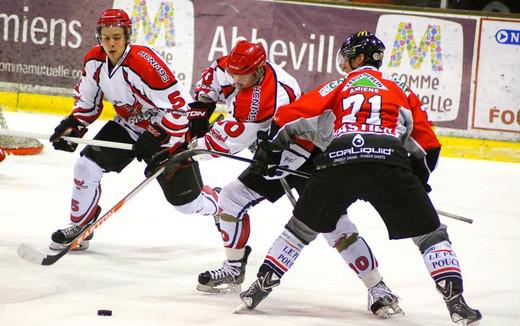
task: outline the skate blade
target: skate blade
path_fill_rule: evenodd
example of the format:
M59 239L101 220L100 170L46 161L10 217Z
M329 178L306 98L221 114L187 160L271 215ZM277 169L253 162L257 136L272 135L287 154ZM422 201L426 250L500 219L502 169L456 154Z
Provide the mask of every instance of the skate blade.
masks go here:
M480 324L480 320L473 321L473 322L465 320L461 320L455 323L459 326L479 326Z
M395 303L388 306L381 307L381 308L376 311L375 315L382 319L386 319L397 318L403 316L404 316L404 312L397 303Z
M215 294L233 294L241 292L241 286L240 284L236 285L228 285L224 287L219 287L221 288L208 286L206 285L198 284L196 288L198 290L202 292L210 293Z
M452 321L456 324L460 326L479 326L480 324L480 320L482 319L482 315L481 317L475 320L470 320L462 318L460 315L456 314L453 316L452 317Z
M84 251L89 248L89 240L82 240L84 241L80 242L78 246L71 251L75 252L79 252ZM52 241L49 245L49 249L53 250L60 251L66 248L68 244L62 244Z
M243 302L241 302L241 304L232 312L235 314L242 314L247 313L252 311L252 309Z

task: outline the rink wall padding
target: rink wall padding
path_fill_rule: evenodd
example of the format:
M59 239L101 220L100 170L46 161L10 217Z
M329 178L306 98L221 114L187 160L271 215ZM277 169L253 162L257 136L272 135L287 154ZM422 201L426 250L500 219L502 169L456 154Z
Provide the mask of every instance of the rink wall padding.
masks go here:
M181 81L192 90L202 70L218 57L227 54L237 40L243 38L260 43L267 49L269 61L282 66L296 77L305 92L341 75L336 65L336 54L345 36L360 29L374 31L387 47L382 70L410 86L418 95L444 142L444 155L520 162L516 143L520 142L520 94L516 87L520 82L520 19L435 13L362 7L353 5L325 5L321 4L246 0L208 1L172 0L168 1L136 0L94 1L26 0L27 1L0 1L0 36L3 40L0 50L0 105L5 109L67 115L72 107L72 89L80 76L83 57L88 49L95 44L95 23L102 10L113 7L125 9L133 19L132 42L151 46L159 52ZM114 115L111 105L106 103L102 118L109 119Z

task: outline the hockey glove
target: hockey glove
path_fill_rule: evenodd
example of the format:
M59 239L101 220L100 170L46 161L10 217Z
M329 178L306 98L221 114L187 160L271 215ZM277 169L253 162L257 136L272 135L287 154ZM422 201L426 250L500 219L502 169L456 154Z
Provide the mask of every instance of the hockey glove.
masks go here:
M209 120L216 107L216 103L212 102L205 102L197 101L188 104L189 108L187 115L189 122L189 133L191 138L199 138L204 136L210 129L209 124Z
M49 141L53 143L53 146L56 150L60 150L70 152L74 152L79 144L75 143L72 143L60 137L67 136L81 138L86 133L88 129L77 119L76 119L72 114L62 120L59 125L55 128L54 133L50 137Z
M137 140L133 147L135 155L138 161L151 159L153 155L161 149L161 145L167 142L169 138L169 134L162 127L157 124L150 124L147 128L141 135Z
M255 162L251 166L251 171L254 173L266 176L272 177L276 175L276 168L280 163L281 158L283 150L273 145L267 138L267 133L263 131L258 131L258 139L260 140L257 151L255 153L254 158Z
M435 169L440 153L440 148L435 148L426 151L426 156L421 159L417 159L411 158L411 165L413 173L418 177L427 192L429 192L432 190L430 185L428 183L430 173Z
M164 149L156 153L148 164L144 172L145 176L148 177L157 171L160 167L166 163L176 154L185 151L187 148L188 142L178 142L173 146L169 148ZM182 164L172 164L172 166L168 166L164 173L167 179L171 178L176 171Z

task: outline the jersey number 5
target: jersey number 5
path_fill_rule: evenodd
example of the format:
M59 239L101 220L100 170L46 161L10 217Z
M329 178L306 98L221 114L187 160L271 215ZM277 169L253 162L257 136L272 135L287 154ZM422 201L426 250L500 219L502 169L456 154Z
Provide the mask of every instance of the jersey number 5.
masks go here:
M184 99L181 95L180 91L175 91L169 95L168 94L168 98L170 102L172 105L173 109L178 109L183 107L186 103Z

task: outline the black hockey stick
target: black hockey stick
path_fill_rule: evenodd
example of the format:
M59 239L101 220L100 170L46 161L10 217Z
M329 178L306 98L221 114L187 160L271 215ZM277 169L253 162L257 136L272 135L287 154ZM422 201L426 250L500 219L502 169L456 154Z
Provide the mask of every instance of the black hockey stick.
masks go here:
M455 214L439 210L436 210L438 214L443 216L458 220L471 224L473 223L473 219L472 219Z
M280 177L280 182L287 196L293 207L296 206L297 201L293 194L290 186L286 179L283 176L281 179Z
M288 198L293 206L295 206L297 201L292 193L290 185L288 183L285 178L281 178L280 181L283 188ZM471 224L473 223L473 219L472 219L455 214L454 214L440 210L436 210L436 212L440 215L454 219L465 222Z
M190 149L175 155L165 164L177 164L181 162L194 156L199 155L207 154L224 157L248 163L255 163L256 161L252 159L245 158L240 156L204 149L200 149L196 148L194 149ZM276 166L276 170L282 171L291 174L304 178L309 178L310 174L306 172L299 171L286 168L280 166Z
M69 244L63 249L56 254L46 254L41 252L26 244L21 244L18 248L17 252L20 257L33 263L41 265L51 265L58 261L63 256L75 248L98 227L102 224L123 206L128 201L152 181L158 177L167 167L161 166L157 171L144 180L107 212L92 224L86 228Z

